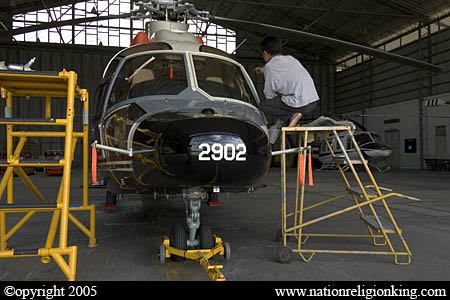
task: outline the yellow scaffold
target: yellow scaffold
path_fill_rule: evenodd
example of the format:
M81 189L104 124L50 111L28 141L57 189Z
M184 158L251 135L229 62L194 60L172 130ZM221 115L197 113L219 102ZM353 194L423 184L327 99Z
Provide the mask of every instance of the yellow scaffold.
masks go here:
M80 89L77 85L77 73L64 70L60 72L17 71L0 71L0 85L2 98L6 101L4 118L0 118L0 125L6 125L6 160L0 162L0 167L7 168L0 183L0 200L7 188L7 204L0 204L0 258L10 258L40 256L43 263L48 263L53 259L66 276L68 280L72 281L76 279L77 246L68 246L68 226L69 220L79 228L89 239L89 247L96 247L95 228L95 205L88 205L88 158L89 144L88 137L89 131L88 122L89 108L88 93L86 89ZM37 212L54 212L51 222L44 247L36 249L11 249L9 241L14 234ZM37 137L56 138L65 138L64 153L64 158L58 161L21 161L20 156L25 144L29 138ZM63 174L56 202L48 202L24 171L23 167L45 167L48 166L58 166L63 167ZM83 140L83 197L81 205L70 206L71 167L78 138ZM45 117L41 119L13 118L13 96L25 96L34 99L45 98ZM14 203L13 194L13 173L17 174L24 183L32 192L40 203ZM64 98L67 102L65 118L57 119L52 118L51 106L53 98ZM75 98L79 98L83 104L83 132L74 132ZM15 131L15 126L21 125L44 126L63 126L66 130L56 131ZM6 227L6 217L7 213L27 213L20 221L8 231ZM90 215L90 223L88 228L84 225L72 214L76 211L87 211ZM55 237L59 226L59 246L54 246ZM19 139L14 150L14 138ZM64 256L68 257L67 261Z
M411 253L399 227L387 203L388 198L399 197L415 201L421 201L416 198L393 192L388 189L378 186L372 174L367 161L363 156L353 134L351 126L313 126L309 127L282 127L281 144L281 152L286 152L286 138L288 134L298 137L298 147L299 157L297 170L296 191L294 209L291 213L287 210L286 153L281 154L281 196L282 200L281 213L282 217L281 240L282 244L278 253L279 262L286 263L290 262L294 253L298 253L304 262L309 262L316 253L359 254L393 255L395 259L395 264L409 264L411 260ZM306 206L305 191L305 178L308 152L311 158L311 149L308 145L308 139L312 140L311 135L321 134L344 181L346 188L346 193ZM351 211L357 211L369 234L305 233L307 227ZM387 246L388 250L384 251L343 250L307 249L305 245L310 237L371 238L374 246ZM313 209L349 196L353 199L353 205L309 220L305 220L305 213ZM356 163L362 165L371 182L368 186L363 184L355 168ZM355 151L351 157L348 152L341 139L340 135L347 135ZM354 176L357 187L351 187L351 182L343 170L343 165L347 165ZM340 154L335 152L327 136L331 136L337 143ZM289 237L296 237L296 248L291 249L287 243ZM388 235L396 235L400 243L395 247ZM400 262L398 257L406 257ZM400 246L404 250L395 250ZM374 204L381 204L376 207ZM380 215L388 216L384 218Z

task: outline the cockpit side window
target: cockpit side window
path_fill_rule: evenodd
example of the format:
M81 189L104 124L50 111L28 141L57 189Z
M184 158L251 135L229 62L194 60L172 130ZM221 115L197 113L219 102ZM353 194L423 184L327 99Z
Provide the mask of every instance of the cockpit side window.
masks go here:
M108 66L107 70L106 70L104 75L104 79L109 79L113 76L114 72L116 69L120 60L118 59L114 59Z
M198 87L213 97L223 97L241 100L256 106L258 106L247 81L240 67L230 62L218 58L203 56L195 56L194 54L193 59Z
M359 145L365 144L366 143L372 142L372 140L368 133L362 133L361 134L355 135L355 139Z
M122 66L114 83L108 104L110 106L129 99L145 96L160 95L177 95L188 87L184 58L181 54L157 53L159 54L148 54L135 57L127 60Z
M381 137L376 133L371 133L372 139L373 137L374 142L381 143L382 141L381 142Z

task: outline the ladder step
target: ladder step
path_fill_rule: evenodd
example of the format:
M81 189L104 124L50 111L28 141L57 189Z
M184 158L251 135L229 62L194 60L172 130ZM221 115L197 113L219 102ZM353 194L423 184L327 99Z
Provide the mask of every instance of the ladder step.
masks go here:
M55 123L56 121L56 119L50 118L52 119L32 118L0 118L0 122L34 122L51 123Z
M39 249L16 249L13 251L13 255L17 256L30 255L38 255L39 253Z
M345 156L341 155L339 155L334 157L333 156L333 161L340 164L348 164L347 160L346 160ZM354 160L350 160L350 163L353 164L362 164L367 163L367 160L362 161L358 159Z
M377 221L374 216L372 216L360 215L361 219L367 223L368 225L377 230L381 230L381 229ZM379 216L378 217L378 218L380 222L383 227L383 230L387 230L392 231L395 229L392 223L386 220Z
M57 208L57 203L30 203L26 204L4 204L0 205L0 209L21 209L26 208L30 209L37 208Z
M26 165L35 164L35 165L48 164L56 165L60 164L58 160L19 160L19 164L28 164ZM8 164L7 160L0 160L0 165L8 165ZM63 165L62 163L61 165Z
M335 162L323 162L321 169L323 170L328 169L337 169L337 166Z
M350 163L353 165L358 164L362 164L367 163L367 160L364 160L364 163L363 161L359 160L350 160ZM347 160L345 159L336 159L335 162L341 164L348 164Z
M348 187L347 186L347 191L354 194L361 196L363 196L363 193L360 188ZM370 188L366 188L365 190L367 195L378 196L379 196L377 192L374 190Z
M57 120L52 118L53 119L31 118L0 118L0 123L5 124L12 124L19 125L23 124L26 125L30 123L41 123L42 125L46 125L46 124L50 125L54 125L55 124Z

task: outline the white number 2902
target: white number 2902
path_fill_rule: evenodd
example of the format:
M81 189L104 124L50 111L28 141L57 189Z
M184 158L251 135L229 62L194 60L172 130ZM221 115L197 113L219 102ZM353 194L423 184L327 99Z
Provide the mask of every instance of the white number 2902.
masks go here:
M223 145L219 143L214 143L211 145L207 143L203 143L199 145L199 149L202 150L199 155L199 161L210 161L211 159L215 161L219 161L223 159L227 161L234 161L232 160L241 161L246 161L246 145L241 143L236 145L234 144L227 144ZM213 153L210 155L211 151Z

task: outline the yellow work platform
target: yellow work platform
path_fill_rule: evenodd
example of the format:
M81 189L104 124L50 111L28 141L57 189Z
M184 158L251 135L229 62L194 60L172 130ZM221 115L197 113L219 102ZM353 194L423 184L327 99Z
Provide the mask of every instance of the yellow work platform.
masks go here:
M6 204L0 204L0 258L10 258L40 256L43 263L48 263L53 259L64 273L68 280L76 280L77 246L68 246L68 224L69 220L89 237L89 247L96 247L95 228L95 205L88 205L88 158L89 144L88 137L89 131L88 120L89 108L88 93L86 89L80 89L77 85L77 73L64 70L60 72L19 71L0 71L0 81L1 95L5 102L5 117L0 119L0 125L6 125L6 160L0 162L0 167L7 168L0 183L0 199L7 188ZM37 212L54 212L44 247L36 249L10 249L9 239ZM28 139L37 137L65 138L64 158L56 162L44 161L29 161L23 163L20 159L21 153ZM31 166L58 166L63 167L63 173L56 201L50 203L22 169ZM76 145L79 138L83 140L83 194L82 205L70 206L70 198L71 168ZM13 118L13 100L14 96L26 96L35 101L43 98L45 102L45 116L41 118ZM24 183L32 192L39 202L35 203L19 204L14 203L13 194L13 173L17 174ZM75 98L79 98L83 104L83 132L74 132ZM67 104L65 118L52 119L52 100L61 101L52 98L64 98ZM64 130L58 131L16 131L14 127L19 125L46 126L63 126ZM27 213L20 221L8 231L6 227L6 217L7 213ZM90 224L87 228L72 213L76 211L88 211L90 215ZM53 245L59 225L59 243L57 247ZM13 139L19 139L16 144ZM68 257L67 261L64 256Z
M309 262L316 253L393 255L397 264L409 264L411 260L411 253L399 227L387 203L388 198L395 197L405 198L409 200L420 201L416 198L393 192L388 189L380 187L375 180L366 160L363 156L353 134L352 126L338 126L282 127L281 140L281 201L282 224L280 237L282 242L278 255L279 261L286 264L291 261L293 253L298 253L304 262ZM308 145L308 140L312 140L311 135L321 135L327 146L343 180L346 192L342 194L317 203L306 206L305 183L308 153L311 160L311 149ZM309 233L304 231L310 226L351 211L356 211L369 233L366 234ZM331 237L354 238L371 238L374 246L387 246L387 251L316 249L309 249L305 247L308 238L319 238ZM295 210L288 212L288 205L286 173L286 151L286 135L294 135L298 137L299 155L297 169L296 192L293 206ZM306 212L329 203L345 198L350 196L354 204L345 208L305 221ZM348 155L346 148L340 138L340 134L348 135L357 154L357 159ZM367 185L363 184L355 168L355 163L363 166L364 173L369 177L371 183ZM343 170L343 165L348 165L358 187L352 187L349 179ZM389 235L396 235L403 249L396 250ZM332 137L338 144L339 154L335 154L327 137ZM295 249L291 249L287 243L289 237L295 237L297 241ZM406 257L403 261L399 261L398 257ZM309 167L309 177L313 167ZM388 217L383 218L381 212ZM382 204L375 207L375 203ZM312 182L312 176L308 179Z

